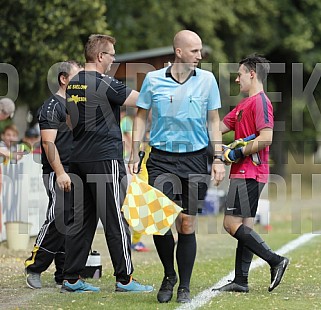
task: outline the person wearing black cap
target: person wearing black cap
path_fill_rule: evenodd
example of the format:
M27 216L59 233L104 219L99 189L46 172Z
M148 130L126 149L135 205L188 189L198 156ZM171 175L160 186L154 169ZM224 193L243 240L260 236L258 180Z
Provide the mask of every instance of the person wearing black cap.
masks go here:
M36 127L31 127L25 131L25 134L21 141L24 145L25 147L24 149L29 152L38 153L40 153L40 131L35 128Z

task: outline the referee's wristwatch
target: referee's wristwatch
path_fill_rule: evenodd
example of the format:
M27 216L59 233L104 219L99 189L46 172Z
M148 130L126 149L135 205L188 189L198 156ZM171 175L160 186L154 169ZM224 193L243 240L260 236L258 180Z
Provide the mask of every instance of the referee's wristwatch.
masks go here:
M223 157L222 159L223 154L219 155L214 155L213 158L213 162L217 159L221 161L222 162L224 162Z

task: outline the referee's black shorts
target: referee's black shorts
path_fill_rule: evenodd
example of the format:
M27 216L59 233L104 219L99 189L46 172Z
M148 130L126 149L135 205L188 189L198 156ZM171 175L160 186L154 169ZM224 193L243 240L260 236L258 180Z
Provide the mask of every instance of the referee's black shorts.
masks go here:
M198 151L185 153L174 153L162 151L152 148L146 164L149 178L149 184L160 190L170 199L174 201L183 208L183 213L191 215L196 215L198 212L198 208L203 205L204 200L210 179L210 175L208 174L207 159L207 152L206 148Z
M234 178L230 180L230 184L227 196L225 207L225 215L230 215L244 218L255 217L257 211L258 203L259 198L265 184L257 181L254 179L248 179Z

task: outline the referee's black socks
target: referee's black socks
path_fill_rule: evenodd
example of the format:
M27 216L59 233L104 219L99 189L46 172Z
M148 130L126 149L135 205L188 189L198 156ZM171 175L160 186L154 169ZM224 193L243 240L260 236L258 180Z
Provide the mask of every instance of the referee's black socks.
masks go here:
M172 276L176 275L176 273L174 267L174 251L175 243L174 238L171 232L172 231L168 231L164 236L156 235L153 236L154 243L160 259L162 263L164 268L164 272L165 276Z
M193 268L195 260L196 254L196 248L197 250L196 241L195 232L191 234L184 234L178 233L178 240L176 254L176 258L178 267L180 282L179 288L185 288L189 289L189 286Z

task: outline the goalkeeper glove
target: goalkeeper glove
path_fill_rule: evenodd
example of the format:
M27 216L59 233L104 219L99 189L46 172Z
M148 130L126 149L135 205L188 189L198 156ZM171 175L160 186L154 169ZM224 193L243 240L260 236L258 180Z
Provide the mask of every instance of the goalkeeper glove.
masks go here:
M238 139L229 144L228 147L231 149L233 149L245 146L249 143L245 141L241 138L239 139Z
M226 162L228 163L232 163L237 161L242 158L244 158L244 155L241 147L234 149L226 148L223 155Z
M251 141L255 139L256 137L256 135L254 134L251 135L244 138L240 138L234 141L228 145L226 146L229 147L231 149L233 149L245 146Z

